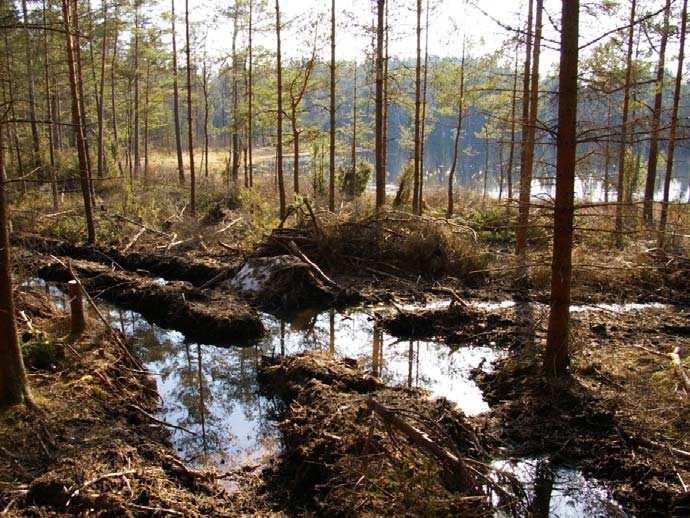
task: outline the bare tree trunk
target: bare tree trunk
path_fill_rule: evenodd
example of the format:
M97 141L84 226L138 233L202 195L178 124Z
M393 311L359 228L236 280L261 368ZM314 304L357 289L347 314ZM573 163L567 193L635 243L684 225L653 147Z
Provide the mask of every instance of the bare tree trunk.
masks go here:
M523 140L521 164L520 190L518 224L516 235L516 254L523 259L526 253L527 233L529 222L529 213L531 197L531 186L535 144L536 122L538 111L539 65L542 26L543 0L536 0L536 12L534 28L534 38L533 55L531 63L529 107L529 116L526 127L523 127Z
M101 44L101 58L100 69L98 113L98 149L97 172L99 178L104 177L105 167L104 129L104 123L105 101L104 97L105 93L105 70L107 39L107 1L101 0L102 5L103 27L102 25L103 34Z
M110 73L111 87L111 111L113 135L113 141L112 145L113 149L113 153L117 162L120 175L124 178L124 171L119 150L119 140L117 119L116 98L116 81L115 77L117 58L118 28L117 23L115 24L115 33L113 36L113 48ZM119 17L119 9L116 7L115 17L116 21Z
M570 302L572 258L575 170L577 141L576 136L577 105L578 47L579 17L579 0L563 0L562 4L561 33L562 37L559 80L558 132L557 137L557 177L554 213L553 255L551 289L551 307L548 325L547 341L543 364L544 373L550 378L566 375L569 361L568 344L570 317Z
M149 135L150 103L150 72L151 60L149 56L147 60L144 93L144 134L143 138L144 142L144 168L143 172L144 178L144 182L148 184L149 178Z
M383 81L383 122L382 155L384 178L387 170L388 132L389 93L389 75L388 71L389 65L389 3L386 3L385 8L385 27L384 56Z
M673 172L678 123L678 115L682 86L683 65L684 59L687 22L687 8L688 0L684 0L681 15L681 23L678 60L675 82L674 94L670 128L667 149L667 159L663 190L663 196L659 224L659 229L657 241L657 246L662 249L665 247L666 229L668 217L668 208L670 192L670 186Z
M50 176L52 200L52 207L54 212L59 212L59 200L57 182L57 175L55 159L54 126L54 122L52 108L52 95L50 85L50 61L48 49L48 32L47 30L43 32L44 76L44 81L46 108L46 116L48 127L47 135L48 135L49 150ZM42 17L43 25L47 27L47 11L46 0L42 0Z
M385 143L383 137L383 128L384 124L383 113L383 46L384 16L385 0L377 0L377 27L376 34L377 38L376 55L376 84L375 88L376 104L375 139L376 173L376 207L377 211L381 211L385 203L385 179L384 156L384 149Z
M460 89L458 105L458 116L453 151L453 157L451 167L448 178L447 218L453 217L454 207L454 182L455 174L459 158L461 159L460 153L458 148L462 131L464 100L465 55L465 41L463 37L463 44L460 71Z
M351 157L351 172L353 181L356 177L356 156L357 134L357 63L355 60L354 66L353 89L352 125ZM354 197L354 189L352 189L349 195ZM354 187L354 182L352 182L350 186Z
M140 123L139 114L140 110L139 68L139 2L135 2L134 33L133 35L134 39L133 61L134 73L134 96L133 115L134 119L133 134L133 155L134 159L133 172L133 179L138 181L140 173Z
M281 220L286 217L286 202L284 181L283 174L283 111L282 88L282 70L281 47L281 36L280 13L279 0L275 0L276 26L277 54L277 129L276 156L277 175L279 194L279 207Z
M514 156L515 148L516 124L517 89L518 81L518 50L516 45L515 64L513 82L513 87L511 101L511 132L509 154L507 172L507 182L508 198L509 202L508 207L509 211L511 207L510 204L513 198L513 187L512 183L513 175Z
M249 16L248 39L248 134L247 139L248 155L249 187L253 187L253 0L249 0Z
M634 25L636 6L636 0L632 0L630 14L627 44L626 71L624 89L624 96L618 162L617 201L615 216L615 221L616 241L618 246L623 246L623 205L625 193L625 175L626 177L625 159L627 148L628 117L629 113L630 97L630 92L632 80L632 64Z
M336 143L335 138L335 126L336 122L335 117L336 104L335 99L336 68L335 41L335 0L331 0L331 40L330 44L331 48L330 79L330 102L329 113L330 117L329 150L329 210L334 213L335 207L335 147Z
M73 11L71 0L63 0L62 2L68 66L69 70L69 77L72 100L72 120L77 148L80 173L80 179L85 211L86 224L89 243L95 244L95 229L92 211L92 204L86 148L81 110L80 94L78 74L79 70L75 62L77 55L75 51L74 32L75 27L74 22L78 13Z
M413 186L412 209L413 213L419 213L418 205L420 205L419 194L419 188L421 171L420 158L420 143L421 135L420 136L421 123L421 25L422 0L417 0L416 5L416 18L417 22L416 29L416 57L415 80L415 103L414 126L414 156L413 161L414 165L413 178Z
M237 77L238 73L236 44L238 29L238 21L239 13L236 5L234 9L233 22L232 51L232 98L233 114L232 118L233 122L232 133L232 158L231 165L232 173L233 189L237 189L239 178L240 155L239 130L239 109L238 86L238 81Z
M652 118L652 126L650 132L650 141L648 155L648 162L643 205L643 217L647 227L652 227L654 218L653 214L654 194L656 183L658 155L658 140L663 98L663 89L665 69L665 56L669 27L670 5L672 0L666 0L664 15L664 22L659 50L659 56L656 79L654 104Z
M26 0L22 0L23 21L26 39L26 66L29 107L29 113L34 157L34 163L40 163L40 144L36 112L34 86L33 55L34 50L31 44L30 32L28 28L28 19L27 4Z
M610 150L611 138L612 116L612 110L610 96L607 100L607 128L608 134L606 138L604 154L605 152L604 177L604 201L607 205L609 201L610 179Z
M206 57L204 59L202 71L202 89L204 100L204 175L207 179L209 175L208 163L209 159L209 136L208 132L209 112L208 75Z
M172 73L173 79L173 109L177 159L179 184L184 185L185 178L183 160L179 110L178 66L176 40L175 15L175 0L171 0L171 25L172 47L172 65L173 69Z
M18 341L11 273L11 262L8 207L5 195L5 184L6 180L4 158L5 141L2 121L0 121L0 410L21 403L24 399L28 402L32 403L20 347Z
M298 116L297 112L298 104L294 103L291 105L290 120L293 138L293 188L295 196L299 194L300 189L299 182L299 170L300 166L299 155L299 131L297 125L297 120Z
M419 191L418 197L417 214L421 216L423 212L424 200L423 194L425 167L425 149L426 127L427 101L428 69L428 45L429 23L429 0L427 0L426 5L425 40L424 73L423 79L422 108L421 124L420 145L420 168L419 183L418 187Z
M185 19L186 41L186 64L187 110L189 159L190 177L190 213L192 217L196 217L196 182L194 164L193 118L192 111L192 75L191 52L190 24L189 21L189 0L185 0Z

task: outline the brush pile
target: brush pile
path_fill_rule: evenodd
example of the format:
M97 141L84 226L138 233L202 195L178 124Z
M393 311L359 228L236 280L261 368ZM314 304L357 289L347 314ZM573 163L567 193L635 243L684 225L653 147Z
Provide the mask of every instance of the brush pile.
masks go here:
M421 391L385 387L375 378L363 374L352 360L339 360L313 353L282 359L264 358L260 379L265 391L279 394L287 405L281 427L285 446L283 455L265 476L269 487L281 490L294 507L308 513L343 515L444 515L485 516L491 508L490 494L495 483L482 461L486 458L484 447L469 421L446 400L430 402Z

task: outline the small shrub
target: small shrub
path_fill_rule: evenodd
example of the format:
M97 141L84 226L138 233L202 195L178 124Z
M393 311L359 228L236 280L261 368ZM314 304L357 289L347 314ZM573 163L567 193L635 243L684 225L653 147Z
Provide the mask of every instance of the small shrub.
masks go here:
M64 350L60 345L53 341L44 333L40 331L27 332L21 336L21 345L24 362L28 368L40 370L46 370L59 363L64 359Z

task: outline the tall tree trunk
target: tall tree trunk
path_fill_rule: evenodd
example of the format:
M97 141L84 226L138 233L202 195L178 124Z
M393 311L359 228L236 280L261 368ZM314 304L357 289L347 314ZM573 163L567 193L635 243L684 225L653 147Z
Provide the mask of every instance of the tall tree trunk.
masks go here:
M133 171L133 179L138 181L140 173L140 111L139 64L139 2L135 0L134 35L133 63L134 71L134 96L133 115L134 119L133 132L133 156L134 160Z
M463 37L462 56L460 70L460 89L458 105L458 116L453 151L453 157L451 167L448 178L447 218L453 217L454 207L454 184L455 174L459 158L461 159L459 147L462 130L464 102L464 88L465 66L465 41Z
M291 104L290 120L293 138L293 188L295 196L299 194L299 170L300 166L299 155L299 132L297 124L297 120L298 116L297 112L298 104L296 103Z
M179 108L178 66L177 55L176 37L175 16L175 0L171 0L171 26L172 48L172 58L173 94L173 110L177 160L178 172L178 180L180 185L184 185L185 180L183 160Z
M512 93L511 102L511 132L509 154L507 170L507 175L508 205L507 204L508 210L510 210L513 197L513 186L512 182L513 176L513 171L515 148L516 126L517 87L518 83L518 49L516 45L516 50L514 72Z
M80 106L80 112L82 133L85 153L87 179L90 192L91 204L95 199L95 193L92 175L92 165L88 142L87 131L88 124L86 114L84 89L83 84L83 77L81 51L81 46L79 43L79 38L81 34L79 23L78 0L72 0L72 4L74 39L74 47L77 75L76 73L77 85L79 94L78 98Z
M279 193L279 208L281 221L286 217L286 202L284 181L283 174L283 111L282 88L282 69L281 46L281 29L279 0L275 0L276 28L277 54L277 131L276 154L277 177Z
M52 206L54 212L59 212L59 200L57 182L57 175L55 159L54 123L52 107L52 96L50 78L50 60L48 48L48 32L46 29L43 33L43 50L44 58L43 62L44 68L44 82L46 109L46 116L48 127L47 133L49 146L50 180L51 184ZM42 0L42 17L43 25L47 28L47 11L46 0Z
M531 187L535 145L536 123L538 111L539 76L539 66L541 42L543 4L543 0L536 0L536 10L535 17L533 54L531 62L529 97L529 117L526 125L523 129L523 141L522 150L518 223L516 235L516 253L519 257L524 258L526 251L531 195Z
M192 75L191 52L190 24L189 21L189 0L185 0L185 17L186 51L186 65L187 109L188 137L188 144L190 176L190 212L193 218L196 216L196 182L194 164L193 116L192 113Z
M110 72L111 90L111 112L113 136L112 147L112 151L118 165L120 176L125 177L119 150L119 138L117 118L116 97L116 83L118 31L118 26L115 22L115 32L113 36L113 47ZM119 10L117 6L116 9L114 18L116 21L119 17Z
M202 89L204 100L204 175L207 179L209 175L208 163L209 161L209 136L208 132L209 124L209 104L208 81L208 76L206 58L205 58L203 63L202 76Z
M351 173L353 181L356 177L356 156L357 134L357 63L356 60L354 64L353 87L353 96L352 119L352 128L351 151ZM348 194L353 198L355 194L354 189L354 180L351 184L351 192Z
M671 116L671 122L667 147L667 158L663 189L663 197L660 216L657 242L657 246L662 249L665 247L666 231L668 216L668 208L670 193L670 188L673 171L678 122L678 115L682 86L683 65L685 52L685 44L687 24L687 8L688 0L684 0L681 15L681 23L678 60L674 91L673 104Z
M105 101L104 97L105 93L105 70L107 39L107 4L106 0L101 0L102 5L103 27L102 25L103 34L101 44L101 55L98 103L98 149L97 172L99 178L104 177L105 167L104 129L104 123Z
M656 79L654 104L652 118L652 126L650 132L650 141L648 155L648 162L643 205L643 216L646 226L653 227L653 213L654 195L656 183L658 155L658 140L663 98L663 89L665 69L665 56L669 27L670 5L672 0L666 0L665 6L663 26L659 51L659 56Z
M2 122L0 120L0 409L4 409L10 406L22 403L22 401L32 402L18 339L15 317L15 311L11 273L11 255L10 248L8 207L5 195L5 184L6 180L4 158L5 139Z
M147 57L144 93L144 134L143 138L144 142L144 168L143 172L144 178L144 182L148 184L149 178L149 130L150 108L150 73L151 59Z
M238 62L236 48L236 43L238 31L238 25L239 11L235 5L233 20L232 53L232 108L233 112L232 119L233 123L232 130L232 158L231 165L232 173L233 189L237 189L239 177L240 155L239 130L240 132L239 117L238 78Z
M414 156L413 161L414 165L413 176L413 187L412 210L415 214L419 212L418 206L420 205L419 194L419 188L421 171L420 157L421 103L421 25L422 0L417 0L416 5L416 18L417 22L416 29L416 56L415 79L415 103L414 126Z
M626 71L625 75L623 108L619 147L618 166L617 195L617 202L615 216L615 222L616 242L618 246L623 246L623 205L625 198L625 180L626 174L625 161L627 145L628 122L630 99L630 92L632 81L632 62L634 30L634 25L636 6L636 0L632 0L630 13L627 44Z
M385 8L385 20L384 53L383 80L383 122L382 153L382 157L384 177L387 171L388 131L389 96L389 72L388 74L389 65L389 3L386 3Z
M420 146L420 172L418 189L419 189L417 210L417 214L421 216L423 211L424 202L423 189L424 185L425 163L425 149L426 127L427 103L428 67L428 45L429 23L429 0L426 1L425 41L424 72L422 91L422 110L421 123Z
M22 0L22 5L24 32L26 39L26 66L29 107L29 116L31 128L32 140L34 157L34 163L40 163L40 144L36 113L34 85L33 54L34 50L31 44L31 38L28 26L29 22L28 17L27 4L26 0Z
M605 153L604 176L604 201L607 205L609 201L610 179L610 147L611 141L612 119L612 109L610 97L607 97L607 134L604 153Z
M86 148L86 142L84 137L83 118L81 112L80 94L78 73L79 69L76 63L77 54L75 50L74 36L76 27L75 23L77 14L73 9L72 0L62 0L63 16L65 35L70 87L72 99L72 122L75 134L80 174L80 181L84 204L88 243L95 244L95 229L92 211L92 204Z
M569 361L568 342L570 318L570 303L572 260L574 191L577 141L576 136L577 106L578 46L579 18L579 0L562 0L561 54L560 61L557 148L557 175L554 217L553 252L551 290L551 307L548 324L547 341L543 364L544 373L551 378L564 375L567 371Z
M253 187L253 0L249 0L249 15L248 38L248 126L247 137L248 159L249 183L249 187Z
M335 41L335 0L331 0L331 39L330 43L331 49L330 76L330 102L329 113L330 117L329 136L329 210L334 213L335 207L335 147L336 143L335 138L335 126L336 122L335 117L336 104L335 99L336 68Z
M383 128L384 124L383 115L383 47L384 17L385 0L377 0L376 61L376 76L375 95L376 99L375 134L376 190L376 207L377 211L381 211L385 203L385 182L384 151Z

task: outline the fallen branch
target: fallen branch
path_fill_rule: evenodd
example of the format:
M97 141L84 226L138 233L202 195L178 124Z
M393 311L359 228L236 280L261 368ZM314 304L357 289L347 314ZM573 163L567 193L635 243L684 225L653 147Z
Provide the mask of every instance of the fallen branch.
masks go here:
M69 507L72 498L88 487L108 478L116 478L123 477L127 475L136 473L136 470L125 470L127 471L116 472L104 474L97 477L86 482L72 491L71 491L67 502L64 507Z
M224 227L214 232L214 235L217 235L223 233L242 220L242 218L240 217L232 221L227 225Z
M301 251L294 241L290 241L287 246L290 251L296 256L307 264L314 272L318 277L328 285L337 289L339 289L338 285L331 279L313 262Z
M131 239L127 245L123 248L122 253L126 253L138 240L143 234L146 230L146 228L142 227L136 235Z
M181 426L170 423L166 421L161 420L152 415L148 412L142 408L134 404L129 404L128 406L138 411L151 420L159 424L176 429L183 431L192 435L197 435L197 433L190 430Z
M137 221L122 215L118 213L112 213L113 216L117 218L137 226L145 229L153 233L166 237L170 237L170 235L166 233L156 229L147 226L142 223L138 222Z
M225 279L228 275L230 271L231 270L226 270L219 273L200 286L199 289L202 290L210 287Z
M690 396L690 379L684 369L680 357L680 350L678 346L670 353L664 353L641 345L631 344L631 346L653 355L666 358L670 358L673 370L685 390L686 396Z
M461 474L465 474L466 470L464 464L458 457L430 439L428 435L409 424L370 397L367 401L368 408L372 411L376 412L385 422L404 434L414 443L425 450L430 453L443 463L446 467Z
M184 516L184 513L168 508L154 507L130 503L125 504L132 508L137 510L148 511L151 515L155 515L159 513L165 513L174 515L179 516Z

